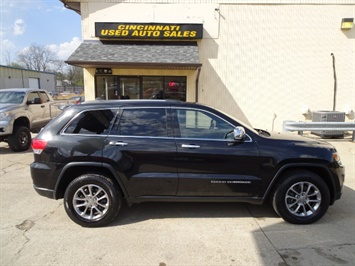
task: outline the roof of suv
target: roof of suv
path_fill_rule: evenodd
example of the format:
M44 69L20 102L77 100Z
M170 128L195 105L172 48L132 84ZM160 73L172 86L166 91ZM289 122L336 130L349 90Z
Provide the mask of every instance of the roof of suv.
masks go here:
M27 88L9 88L5 89L0 89L0 93L2 91L20 91L24 92L35 91L33 90L38 91L46 91L43 89Z
M81 109L86 109L90 106L95 107L112 107L131 106L184 106L191 106L191 107L195 105L195 103L182 102L177 100L153 100L147 99L149 100L99 100L83 102L82 104L75 106Z

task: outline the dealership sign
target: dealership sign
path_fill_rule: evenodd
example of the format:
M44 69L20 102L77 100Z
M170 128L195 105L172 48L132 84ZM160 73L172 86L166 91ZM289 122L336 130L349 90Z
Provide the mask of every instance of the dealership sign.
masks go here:
M133 39L202 39L203 24L188 24L146 23L117 23L95 22L95 36L102 38L110 38Z

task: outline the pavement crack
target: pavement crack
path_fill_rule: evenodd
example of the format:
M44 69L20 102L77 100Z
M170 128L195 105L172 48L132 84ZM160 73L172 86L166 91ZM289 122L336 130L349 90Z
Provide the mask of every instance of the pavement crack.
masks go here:
M19 249L15 254L15 261L20 257L22 252L25 247L30 241L30 240L26 235L27 230L25 230L22 235L25 239L25 240L22 245Z
M30 242L30 238L26 236L27 231L29 231L35 224L35 222L31 220L26 220L20 224L16 225L16 228L20 229L18 230L23 230L22 236L23 236L25 240L24 241L19 249L15 254L15 258L12 260L16 260L15 261L20 257L22 252L26 245Z
M317 247L310 247L306 246L308 247L301 247L303 248L298 247L294 248L283 248L279 250L281 251L287 251L298 250L302 250L317 249ZM328 247L332 248L337 247L342 248L340 247L353 246L355 245L355 243L343 243L341 244L329 245Z
M54 214L56 210L58 210L63 204L61 201L59 204L50 211L46 213L40 218L37 220L39 221L47 217L49 217L49 216Z
M29 167L28 166L27 164L22 164L17 162L13 162L12 164L7 165L7 166L2 168L3 175L4 174L5 174L15 171L25 168Z

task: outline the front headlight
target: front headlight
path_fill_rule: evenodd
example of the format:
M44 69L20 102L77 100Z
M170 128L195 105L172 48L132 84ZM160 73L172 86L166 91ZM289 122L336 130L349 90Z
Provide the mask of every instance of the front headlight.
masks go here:
M4 119L8 117L10 113L11 112L0 112L0 119Z

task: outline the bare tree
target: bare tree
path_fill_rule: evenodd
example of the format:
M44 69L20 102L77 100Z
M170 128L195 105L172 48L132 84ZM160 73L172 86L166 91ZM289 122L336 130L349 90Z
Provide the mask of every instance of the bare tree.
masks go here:
M5 50L3 56L4 59L7 66L10 66L12 62L11 59L11 52L9 50Z
M31 44L31 46L27 49L21 52L19 52L17 56L18 58L19 63L23 64L27 69L30 69L40 71L49 71L52 63L55 61L55 54L46 47L45 46L41 46L37 44Z
M72 83L70 84L77 85L83 85L83 72L82 68L74 66L68 66L67 75L67 79Z

